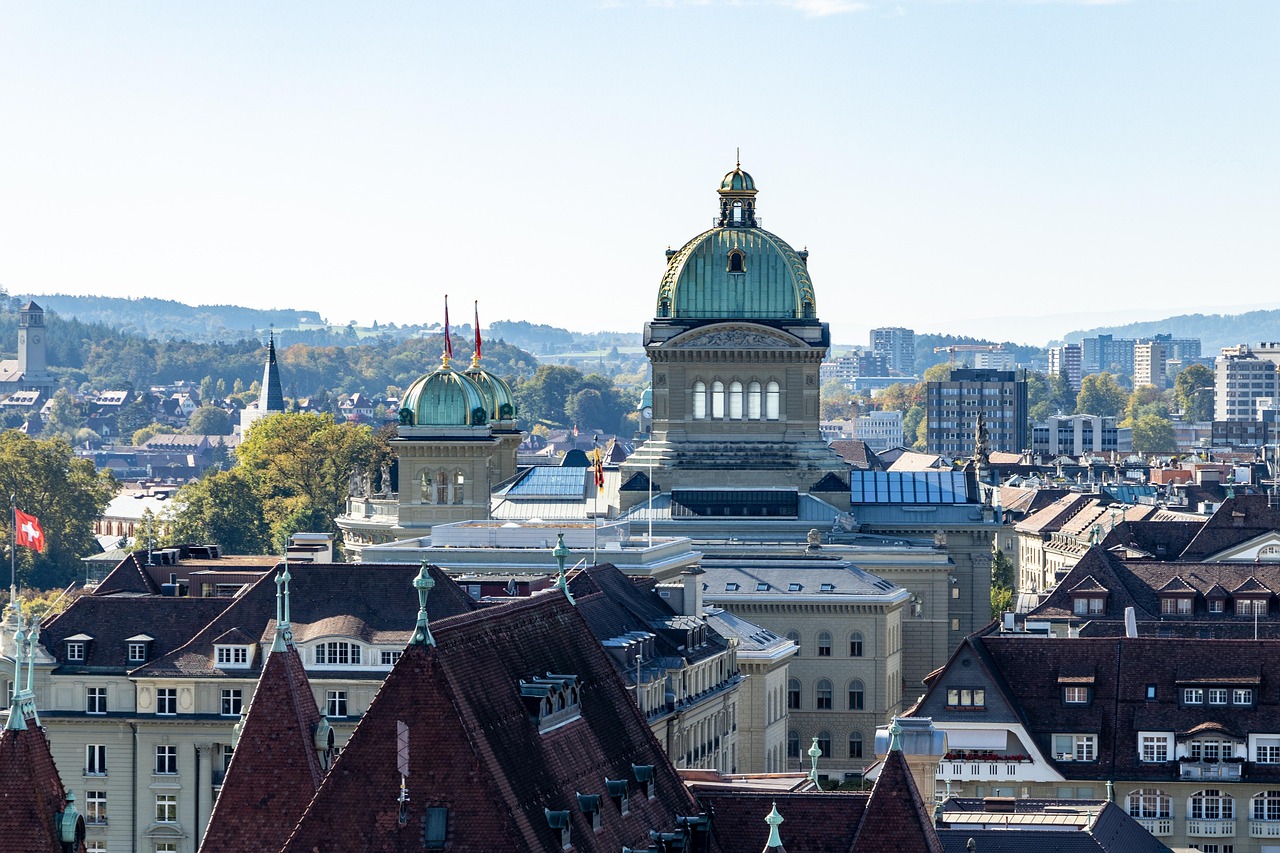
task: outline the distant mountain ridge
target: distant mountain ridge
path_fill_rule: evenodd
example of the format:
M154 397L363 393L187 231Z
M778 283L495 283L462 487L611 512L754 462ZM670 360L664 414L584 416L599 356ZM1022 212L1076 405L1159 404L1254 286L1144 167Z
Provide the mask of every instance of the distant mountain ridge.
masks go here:
M325 321L317 311L306 309L256 309L230 305L189 305L173 300L145 297L133 299L117 297L48 294L18 296L23 302L31 298L44 309L88 323L99 323L159 340L231 341L259 337L258 332L270 326L293 329L325 326Z
M1238 314L1191 314L1174 316L1160 320L1136 322L1114 326L1106 326L1065 334L1064 341L1077 342L1087 337L1095 337L1099 334L1110 334L1118 338L1140 338L1167 333L1176 338L1199 338L1202 342L1202 353L1206 356L1216 355L1220 348L1241 343L1258 344L1259 342L1280 340L1280 309L1250 311Z

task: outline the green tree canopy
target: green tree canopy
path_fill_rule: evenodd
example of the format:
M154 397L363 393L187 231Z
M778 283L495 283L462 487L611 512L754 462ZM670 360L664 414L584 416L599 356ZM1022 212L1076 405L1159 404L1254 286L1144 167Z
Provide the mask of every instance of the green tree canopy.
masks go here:
M1213 419L1214 387L1214 372L1205 365L1193 364L1180 371L1175 378L1173 390L1174 402L1188 420L1197 421L1209 421Z
M156 435L165 434L176 434L177 430L173 427L165 424L157 423L152 423L147 426L141 428L134 431L132 435L132 442L134 446L140 446L144 444L151 438Z
M1165 417L1168 417L1168 408L1165 402L1165 395L1161 390L1151 385L1141 385L1132 390L1126 405L1124 426L1133 426L1141 415L1148 412L1158 413Z
M168 530L167 539L170 544L193 543L216 543L228 554L265 554L271 546L270 531L265 519L263 502L246 470L234 469L230 471L212 473L180 490L166 520Z
M1132 443L1134 451L1144 453L1169 453L1176 452L1177 448L1175 432L1171 420L1154 413L1147 412L1139 416L1133 427Z
M1077 397L1076 412L1080 414L1088 414L1106 417L1111 416L1120 416L1128 400L1128 393L1117 384L1114 376L1108 373L1090 374L1083 378L1081 389Z
M232 431L232 423L230 417L226 411L216 406L207 405L196 409L188 419L187 432L196 435L229 435Z
M98 474L91 461L76 458L68 444L60 439L35 440L14 429L0 434L0 494L14 497L19 509L38 518L47 544L44 553L18 547L17 562L19 581L41 589L65 586L79 574L81 559L98 551L92 526L115 492L114 480L108 473ZM12 515L6 512L0 524L0 534L7 545L11 540Z

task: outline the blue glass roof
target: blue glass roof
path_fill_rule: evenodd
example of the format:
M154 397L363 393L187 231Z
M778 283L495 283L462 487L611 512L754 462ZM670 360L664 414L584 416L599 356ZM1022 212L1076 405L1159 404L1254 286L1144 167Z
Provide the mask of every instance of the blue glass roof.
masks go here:
M508 497L525 496L580 498L585 495L588 469L580 468L548 467L535 467L505 492Z
M963 504L969 502L965 474L957 471L920 471L898 472L866 471L852 470L851 475L851 504Z

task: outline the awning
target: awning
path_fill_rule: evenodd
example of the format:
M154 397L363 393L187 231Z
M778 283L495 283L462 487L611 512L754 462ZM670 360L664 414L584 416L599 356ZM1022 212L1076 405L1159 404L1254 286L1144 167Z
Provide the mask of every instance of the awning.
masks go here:
M1002 730L946 729L947 750L964 749L1005 749L1007 744L1008 731Z

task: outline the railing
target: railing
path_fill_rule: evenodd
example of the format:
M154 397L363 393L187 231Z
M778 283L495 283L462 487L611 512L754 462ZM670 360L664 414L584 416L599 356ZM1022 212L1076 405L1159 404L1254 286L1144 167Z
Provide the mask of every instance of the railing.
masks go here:
M1187 836L1192 837L1222 837L1235 835L1235 820L1205 820L1187 819Z
M983 759L945 759L938 764L935 776L940 779L956 779L967 778L985 780L1001 778L1018 778L1021 772L1030 772L1034 766L1034 762L1028 759L1019 761L1008 761L1004 760L994 761Z
M1217 763L1191 762L1180 762L1180 780L1217 780L1240 781L1242 773L1242 764L1237 762L1221 762Z
M1274 820L1250 820L1249 826L1250 830L1250 837L1259 838L1280 838L1280 821Z
M1171 836L1173 833L1173 822L1171 818L1135 818L1136 822L1149 832L1152 836L1159 837Z

